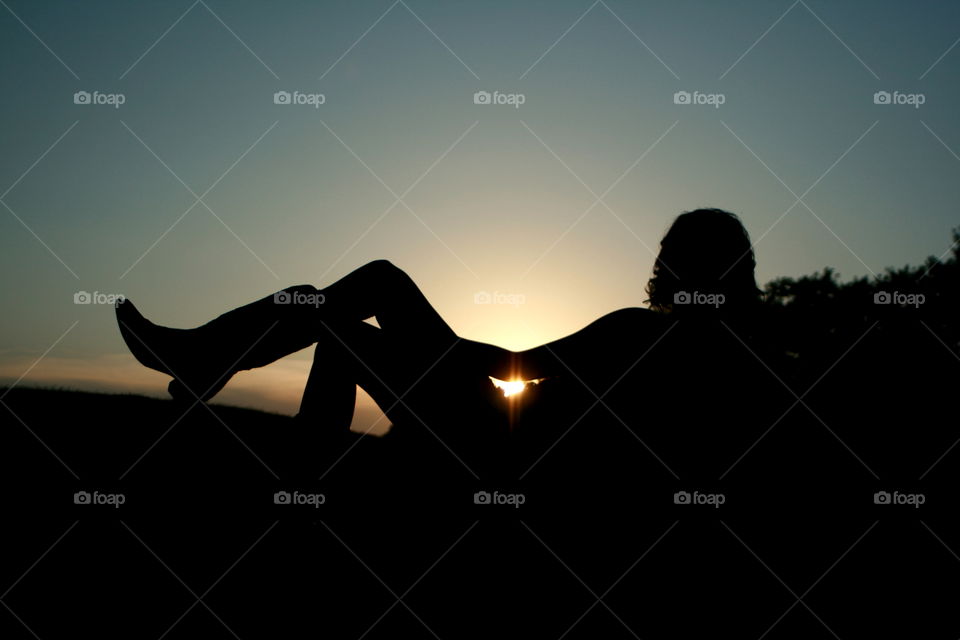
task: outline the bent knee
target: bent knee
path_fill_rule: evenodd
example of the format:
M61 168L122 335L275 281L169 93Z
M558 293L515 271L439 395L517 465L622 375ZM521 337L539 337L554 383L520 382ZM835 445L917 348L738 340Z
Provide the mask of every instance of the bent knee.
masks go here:
M374 271L386 273L403 272L388 259L380 259L369 262L364 267Z
M364 269L368 270L374 274L377 279L383 282L397 283L402 280L404 281L409 280L409 276L405 272L390 261L386 259L379 259L366 264Z

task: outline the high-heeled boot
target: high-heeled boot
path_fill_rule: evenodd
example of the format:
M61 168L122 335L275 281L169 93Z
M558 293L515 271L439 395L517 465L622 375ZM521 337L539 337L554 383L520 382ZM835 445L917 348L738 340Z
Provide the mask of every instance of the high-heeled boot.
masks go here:
M323 294L309 284L289 288L228 312L195 329L175 329L157 325L144 318L129 299L117 303L116 314L121 335L131 352L141 364L174 377L167 389L174 398L189 400L196 398L205 401L214 396L237 371L260 367L308 346L316 341L322 316Z

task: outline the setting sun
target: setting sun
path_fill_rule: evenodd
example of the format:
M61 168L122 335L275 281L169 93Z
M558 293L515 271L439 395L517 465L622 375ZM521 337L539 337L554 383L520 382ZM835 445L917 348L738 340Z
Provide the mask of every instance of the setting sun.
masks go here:
M490 378L495 387L503 391L504 397L510 397L519 394L525 389L527 384L538 384L541 380L532 380L528 381L518 380L506 381L491 377Z

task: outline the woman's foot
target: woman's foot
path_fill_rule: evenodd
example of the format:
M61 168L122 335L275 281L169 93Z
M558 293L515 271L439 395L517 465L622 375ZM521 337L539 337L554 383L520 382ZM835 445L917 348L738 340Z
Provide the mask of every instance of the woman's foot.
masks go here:
M134 357L144 366L174 377L167 389L175 399L189 400L196 399L206 401L222 389L234 372L227 370L216 371L216 367L204 366L200 362L210 362L210 347L203 338L199 329L175 329L159 326L147 320L128 299L117 303L116 313L121 335Z

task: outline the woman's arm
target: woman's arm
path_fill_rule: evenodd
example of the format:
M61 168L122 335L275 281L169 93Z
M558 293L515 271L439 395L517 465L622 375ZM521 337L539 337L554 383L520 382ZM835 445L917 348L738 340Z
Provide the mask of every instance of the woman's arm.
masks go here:
M646 340L655 329L660 326L658 315L646 309L628 308L605 315L577 332L555 341L528 350L517 352L481 342L464 340L471 358L487 375L504 380L530 380L572 374L590 376L595 368L614 361L631 352L630 345Z

